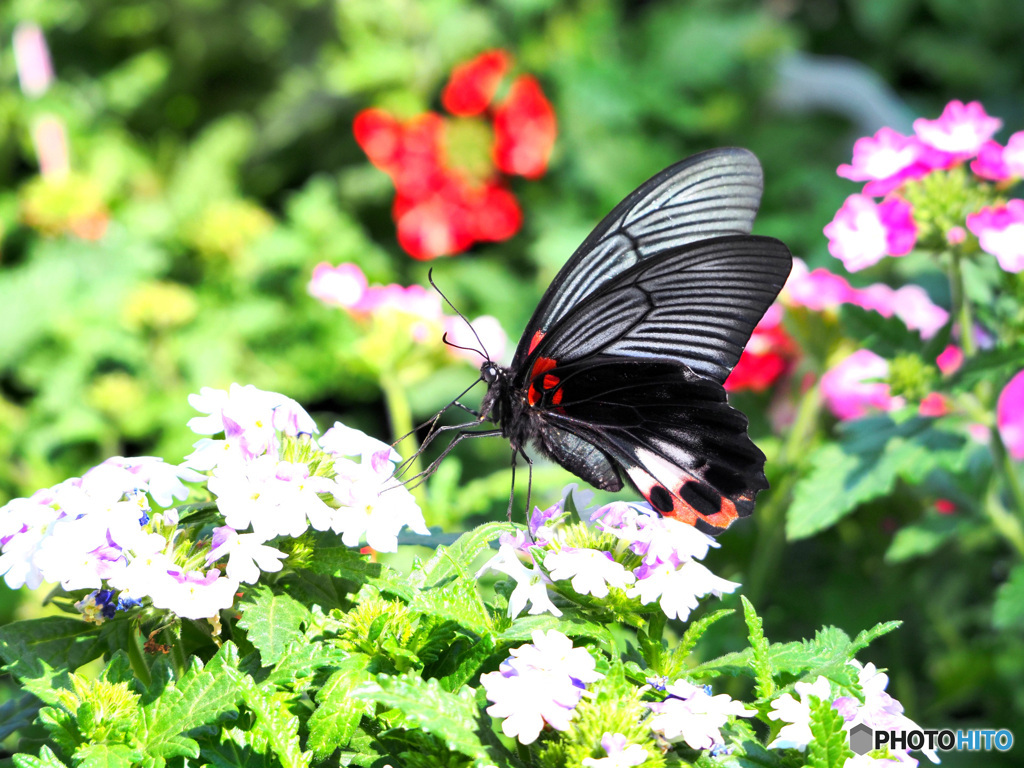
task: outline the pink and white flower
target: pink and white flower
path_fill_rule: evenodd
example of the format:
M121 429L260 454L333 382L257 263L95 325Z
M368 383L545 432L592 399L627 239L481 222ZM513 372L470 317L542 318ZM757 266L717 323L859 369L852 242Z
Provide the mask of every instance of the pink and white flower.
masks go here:
M871 196L883 196L902 185L905 181L926 175L931 168L920 160L924 148L917 136L905 136L887 127L883 127L873 136L860 138L854 143L852 165L843 164L838 167L837 174L841 177L856 181L865 181L864 194Z
M1016 374L1003 389L999 397L997 405L997 422L1000 435L1011 457L1017 460L1024 460L1024 370Z
M902 406L902 399L893 397L885 380L889 371L888 362L870 350L862 349L854 352L824 374L821 380L821 390L828 406L839 419L846 420L855 419L865 415L873 408L888 411Z
M917 229L912 216L912 206L906 201L899 198L891 198L879 203L865 195L855 194L848 197L832 221L823 230L829 241L829 250L832 255L841 260L849 271L853 272L875 264L887 255L901 256L910 252L916 243Z
M967 215L967 228L977 236L982 250L995 256L1002 269L1008 272L1017 273L1024 270L1024 200L1014 199L1002 206L983 207L980 211Z
M339 507L334 511L331 526L333 531L341 535L345 546L357 546L364 537L369 546L378 552L396 552L398 547L397 537L401 529L407 526L416 533L429 535L421 510L409 490L393 478L393 468L389 461L375 466L374 462L359 464L340 457L335 463L336 477L331 491Z
M549 581L543 571L534 564L532 568L528 568L519 558L516 548L509 544L504 543L499 546L498 554L485 563L477 573L477 577L489 570L497 571L510 577L517 583L509 597L507 616L512 619L518 617L530 604L529 615L548 613L560 617L563 613L552 601L547 589Z
M310 295L329 305L335 305L350 310L358 306L362 300L368 286L367 278L358 265L351 263L343 263L335 267L326 262L321 262L315 266L307 288Z
M994 141L986 141L979 150L978 157L970 163L972 171L980 177L988 180L1000 182L1024 177L1024 132L1017 132L1011 136L1005 147Z
M939 118L935 120L920 118L914 121L913 127L918 138L932 150L926 160L933 168L945 168L977 154L981 148L1002 126L1002 121L987 114L979 101L966 104L955 100L948 103Z

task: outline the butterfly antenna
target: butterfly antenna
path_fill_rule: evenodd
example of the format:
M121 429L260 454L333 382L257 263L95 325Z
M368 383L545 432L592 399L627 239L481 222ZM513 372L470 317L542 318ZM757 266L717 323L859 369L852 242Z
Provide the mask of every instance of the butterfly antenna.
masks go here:
M454 305L437 286L432 277L432 267L428 271L428 281L441 297L448 305L467 325L480 345L483 356L488 360L492 360L481 338L471 323ZM451 346L457 346L446 341ZM471 350L475 352L480 350ZM465 347L459 347L465 349Z

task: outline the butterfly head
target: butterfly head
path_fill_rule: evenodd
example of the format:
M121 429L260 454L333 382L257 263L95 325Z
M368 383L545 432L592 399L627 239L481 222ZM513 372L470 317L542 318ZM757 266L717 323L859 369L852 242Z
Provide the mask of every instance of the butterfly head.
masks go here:
M501 368L491 360L487 360L481 365L480 372L481 377L489 386L502 377L503 372Z

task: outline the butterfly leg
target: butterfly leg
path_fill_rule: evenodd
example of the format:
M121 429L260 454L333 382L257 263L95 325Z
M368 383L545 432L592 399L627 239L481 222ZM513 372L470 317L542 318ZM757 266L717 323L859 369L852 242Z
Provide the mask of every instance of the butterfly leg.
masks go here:
M455 424L453 425L447 425L435 428L432 427L415 453L400 464L396 469L396 475L402 474L424 451L434 440L439 435L445 432L465 429L466 424ZM447 451L443 455L447 455Z
M513 447L511 455L511 477L510 494L507 511L507 520L510 524L512 521L512 511L513 507L515 483L516 465L516 460L518 449L514 448ZM526 515L530 515L528 511Z
M442 461L462 440L471 438L482 437L500 436L502 432L501 428L492 430L480 430L476 431L468 430L460 431L433 462L419 473L403 482L409 490L417 487L436 471ZM460 425L452 425L451 429L456 428Z

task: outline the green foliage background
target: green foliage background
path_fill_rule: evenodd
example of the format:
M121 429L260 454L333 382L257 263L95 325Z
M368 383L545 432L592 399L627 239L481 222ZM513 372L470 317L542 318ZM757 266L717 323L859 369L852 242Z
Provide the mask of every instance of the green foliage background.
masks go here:
M356 146L350 127L358 110L377 105L408 116L438 106L438 94L452 66L491 46L506 48L542 82L559 119L559 137L549 175L514 186L525 211L524 231L511 240L436 263L436 278L466 315L494 314L515 338L550 278L600 217L641 180L681 157L711 146L740 145L754 150L766 168L766 192L757 232L778 237L813 266L830 262L821 229L854 186L834 175L856 137L879 126L853 121L854 107L793 109L779 67L797 54L848 57L869 67L895 92L896 117L935 116L949 99L979 99L1013 131L1024 126L1024 6L1013 0L816 0L652 2L521 0L107 0L13 0L0 6L0 369L0 502L78 474L110 455L159 455L175 461L190 450L188 393L237 381L285 393L306 405L325 427L337 417L382 437L390 433L381 382L403 387L416 416L427 416L470 382L473 370L438 353L413 374L390 365L391 351L366 344L352 320L308 297L305 286L316 262L356 262L373 282L426 283L426 266L399 251L390 217L391 185ZM798 476L828 475L825 423L802 460L775 464L774 492L758 499L770 511L729 531L711 567L744 583L772 638L795 639L829 623L854 631L891 618L907 623L875 645L875 662L890 669L892 691L924 726L1009 727L1024 721L1024 657L1021 577L1007 581L1013 560L1003 544L965 517L921 525L929 493L914 492L928 473L892 470L884 498L868 492L854 514L812 537L786 543L783 510ZM427 523L457 531L503 510L508 484L504 446L476 444L448 465L426 501ZM19 93L10 41L15 24L27 19L44 26L58 79L46 96L32 100ZM58 114L69 128L73 174L62 186L40 182L28 130L33 118L47 112ZM877 267L870 278L903 283L911 273L942 299L944 284L926 266L909 259ZM770 460L786 447L768 433L765 398L738 398ZM81 215L110 215L106 237L92 243L66 233L67 222ZM543 470L534 491L543 499L571 478L558 469ZM986 463L964 450L941 468L969 476ZM2 617L39 611L7 594ZM896 554L890 549L898 530L916 525Z

